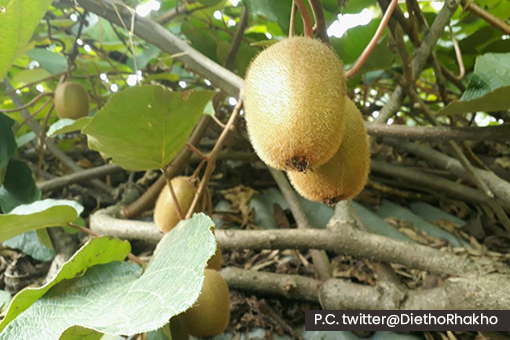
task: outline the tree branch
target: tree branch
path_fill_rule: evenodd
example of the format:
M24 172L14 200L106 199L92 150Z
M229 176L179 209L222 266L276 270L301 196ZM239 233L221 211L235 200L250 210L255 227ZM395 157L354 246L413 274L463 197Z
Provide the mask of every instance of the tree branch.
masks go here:
M408 267L427 271L443 276L449 275L464 276L495 271L493 262L481 260L474 262L468 259L421 245L409 242L400 241L351 228L344 228L341 233L323 229L254 230L215 230L216 241L222 249L250 249L254 250L271 249L297 249L301 250L316 249L328 251L337 254L351 255L360 258L370 259L388 263L398 263ZM90 228L98 234L112 236L127 239L138 239L153 243L159 242L163 235L152 222L117 219L110 216L106 210L100 210L90 216ZM330 223L339 223L333 219Z
M331 279L322 284L317 280L297 275L288 275L240 269L233 267L229 267L222 269L221 273L231 289L318 303L321 303L324 309L333 310L404 310L433 309L450 310L483 309L493 310L510 308L510 290L506 276L498 274L490 274L482 277L448 280L445 285L430 289L416 290L398 289L390 285L384 285L379 282L375 287L353 283L347 280Z

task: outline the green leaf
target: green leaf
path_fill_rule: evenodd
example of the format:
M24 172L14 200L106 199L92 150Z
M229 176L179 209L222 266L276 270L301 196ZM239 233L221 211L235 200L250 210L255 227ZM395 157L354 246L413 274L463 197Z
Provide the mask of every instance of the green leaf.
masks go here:
M48 137L53 137L57 135L71 132L80 131L91 119L91 117L83 117L76 120L68 118L61 119L52 124L49 128L47 134Z
M277 22L283 31L286 32L289 30L289 22L291 10L292 2L291 0L244 0L243 2L249 11L253 14L260 15L264 17L269 21L273 22Z
M61 73L67 71L67 59L63 55L52 52L44 48L35 48L26 52L26 54L31 58L39 63L41 67L53 75Z
M8 165L3 184L0 188L0 205L4 213L9 213L18 205L31 203L41 198L41 192L36 185L31 170L25 162L17 160L11 160Z
M0 43L0 79L4 78L14 59L23 52L24 48L31 38L36 27L42 19L52 0L0 0L0 7L3 11L0 11L0 30L1 34Z
M506 86L510 86L510 53L503 54L489 53L477 58L475 63L474 72L471 78L468 86L461 98L461 101L468 101L480 98L497 89Z
M33 304L14 320L8 316L7 326L0 335L0 339L24 339L39 340L56 339L67 329L75 325L113 335L131 335L151 331L166 325L171 317L188 309L198 298L204 279L204 270L207 260L215 253L215 239L210 229L213 225L212 219L203 214L195 214L192 219L180 222L178 226L164 236L156 248L152 259L143 275L140 267L134 264L125 262L104 264L90 268L85 275L77 279L62 282Z
M83 211L83 207L74 201L65 200L44 199L46 200L39 201L29 204L18 206L8 214L0 214L0 243L15 236L25 232L42 228L58 226L64 226L76 220L79 214Z
M2 113L0 113L0 186L3 182L3 181L9 160L14 154L16 151L16 140L12 130L14 124L14 120L13 120Z
M451 103L439 111L437 115L454 115L463 114L471 112L491 112L510 109L510 53L500 54L492 53L488 53L477 58L475 63L474 72L471 77L467 88L460 100Z
M89 148L100 152L106 157L112 157L112 161L126 169L136 171L155 169L160 169L167 165L184 145L198 120L204 111L206 105L214 95L214 91L172 92L160 86L150 85L128 88L123 91L112 96L108 103L102 108L81 131L88 136Z
M58 273L52 280L41 287L35 288L30 287L23 290L16 295L12 301L5 317L0 324L0 331L3 331L0 338L5 338L5 327L14 320L53 287L62 281L74 279L83 275L90 267L115 261L122 261L128 255L131 250L129 242L105 236L91 239L68 260L62 267ZM50 337L44 338L44 334L42 339L57 339L58 337Z
M15 82L24 84L33 83L50 76L50 73L44 69L40 68L36 68L36 69L27 70L23 70L17 73L16 74L13 78Z
M55 256L55 252L42 244L39 239L35 231L29 231L3 242L3 245L15 249L19 249L19 250L37 260L44 262L51 261Z
M135 69L134 61L133 57L131 57L127 60L127 64L133 71L138 70L144 69L150 61L157 57L160 54L161 50L155 46L151 44L148 44L148 46L143 52L136 55L136 67Z
M505 87L502 87L479 98L465 101L463 100L455 101L438 111L437 115L459 115L471 112L493 112L510 109L510 85Z

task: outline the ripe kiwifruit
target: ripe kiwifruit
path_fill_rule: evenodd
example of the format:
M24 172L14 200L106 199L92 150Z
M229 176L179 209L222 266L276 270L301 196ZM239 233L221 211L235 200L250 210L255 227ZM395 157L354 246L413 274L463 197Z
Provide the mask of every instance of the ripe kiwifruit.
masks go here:
M346 89L343 65L331 48L318 40L304 37L291 37L274 44L259 54L252 62L247 73L245 89L245 105L247 126L251 141L258 156L267 164L279 170L304 171L318 167L332 158L341 143L345 126L344 117L344 109L346 94Z
M186 331L192 336L198 338L212 337L223 333L228 324L230 316L230 299L229 290L227 284L219 272L211 269L205 269L205 278L201 293L195 305L184 313L178 316Z
M209 259L207 263L207 267L208 269L212 269L218 271L220 271L222 267L223 261L223 255L220 247L217 245L216 251L214 255Z
M89 112L89 101L87 92L83 86L77 83L70 81L57 85L54 98L56 110L59 118L65 118L78 119L87 116Z
M345 110L346 120L346 126L345 135L341 145L337 152L330 161L314 170L306 173L289 172L288 176L295 189L304 197L310 200L322 202L328 204L333 204L341 200L352 198L361 192L367 181L370 164L369 146L367 135L362 116L360 112L352 101L347 98Z
M168 232L176 226L180 220L167 184L161 192L156 202L154 213L154 220L159 229L164 232ZM190 207L194 198L197 189L191 184L188 177L184 177L183 176L172 178L171 183L178 201L181 212L185 215Z

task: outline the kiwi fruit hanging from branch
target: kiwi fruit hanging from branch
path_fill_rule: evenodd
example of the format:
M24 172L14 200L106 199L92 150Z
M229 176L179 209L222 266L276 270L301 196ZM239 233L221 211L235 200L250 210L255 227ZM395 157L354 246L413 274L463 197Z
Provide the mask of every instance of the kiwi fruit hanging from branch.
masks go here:
M194 306L193 306L184 313L177 316L187 333L196 338L201 338L212 337L223 333L227 327L230 317L230 295L228 285L219 272L211 269L205 269L204 273L205 277L203 286L199 297Z
M364 187L367 181L370 165L370 156L368 138L362 115L351 100L347 99L345 108L346 124L345 136L340 147L337 152L330 161L312 171L306 173L288 172L288 176L292 184L299 194L310 200L329 204L333 204L339 201L349 199L360 193Z
M89 112L89 100L87 92L83 86L78 83L70 81L66 81L58 85L55 91L54 101L56 110L59 118L63 118L78 119L87 116Z
M251 141L258 156L268 165L279 170L297 171L302 172L316 168L330 160L339 148L343 137L345 128L344 109L346 97L346 88L343 64L330 47L318 40L298 36L285 39L267 48L253 60L247 72L245 90L245 105L247 126Z
M176 226L180 220L180 218L171 195L171 194L167 184L161 192L157 199L154 211L154 221L158 228L164 233L168 232ZM185 214L190 207L197 191L197 189L190 181L189 177L180 176L172 179L171 184L174 190L181 211Z

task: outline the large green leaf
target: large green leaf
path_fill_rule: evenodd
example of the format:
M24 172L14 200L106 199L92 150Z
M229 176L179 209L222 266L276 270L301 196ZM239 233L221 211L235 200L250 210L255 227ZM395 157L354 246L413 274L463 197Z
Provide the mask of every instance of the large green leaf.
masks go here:
M6 326L14 320L53 287L62 281L74 279L83 275L89 267L114 261L122 261L131 250L129 242L105 236L91 239L79 250L63 265L58 273L52 280L41 287L35 288L27 288L18 293L11 302L9 308L5 317L0 324L0 331L4 330ZM48 339L56 339L59 337L49 337ZM0 336L5 336L5 331Z
M185 144L196 123L204 111L206 105L214 95L214 91L172 92L160 86L147 85L145 86L128 88L112 97L108 103L102 108L82 130L88 137L89 148L100 152L107 157L112 157L113 162L129 170L135 171L164 168Z
M9 69L13 61L23 50L30 39L36 27L53 0L0 0L0 33L0 80L4 77Z
M25 162L17 160L11 160L8 165L3 185L0 188L0 206L2 209L3 213L9 213L18 205L31 203L41 198L41 192L36 185L31 170Z
M2 184L6 172L10 157L15 153L16 149L16 140L12 130L15 121L11 119L2 113L0 113L0 185Z
M502 87L479 98L471 100L466 100L454 101L442 109L436 114L441 115L458 115L473 112L493 112L510 109L510 85L505 87Z
M268 20L272 22L277 22L283 31L286 32L289 30L289 24L292 2L291 0L243 0L245 5L251 13L265 17Z
M42 228L58 226L64 226L76 220L79 215L83 211L83 207L74 201L66 200L61 200L48 199L28 204L18 206L8 214L0 214L0 243L15 236L25 232Z
M439 115L449 115L462 114L481 111L486 112L505 110L510 109L510 53L489 53L477 58L474 70L467 88L460 100L451 103L438 112Z
M510 86L510 53L501 54L489 53L477 58L475 65L474 72L470 80L468 87L460 99L466 101L480 98L497 89L506 86Z
M44 246L39 239L36 231L29 231L3 242L3 245L14 249L18 249L25 253L29 255L33 258L40 261L45 262L52 260L55 256L55 251Z
M157 329L167 324L171 317L188 309L198 298L204 279L204 270L207 260L215 253L215 239L210 229L213 225L212 219L203 214L195 214L192 219L180 222L178 226L163 237L156 249L152 259L143 275L140 266L125 262L104 264L90 268L84 276L63 282L54 287L15 319L9 318L10 322L0 335L0 339L24 339L39 340L56 339L67 329L76 325L112 335L131 335Z

